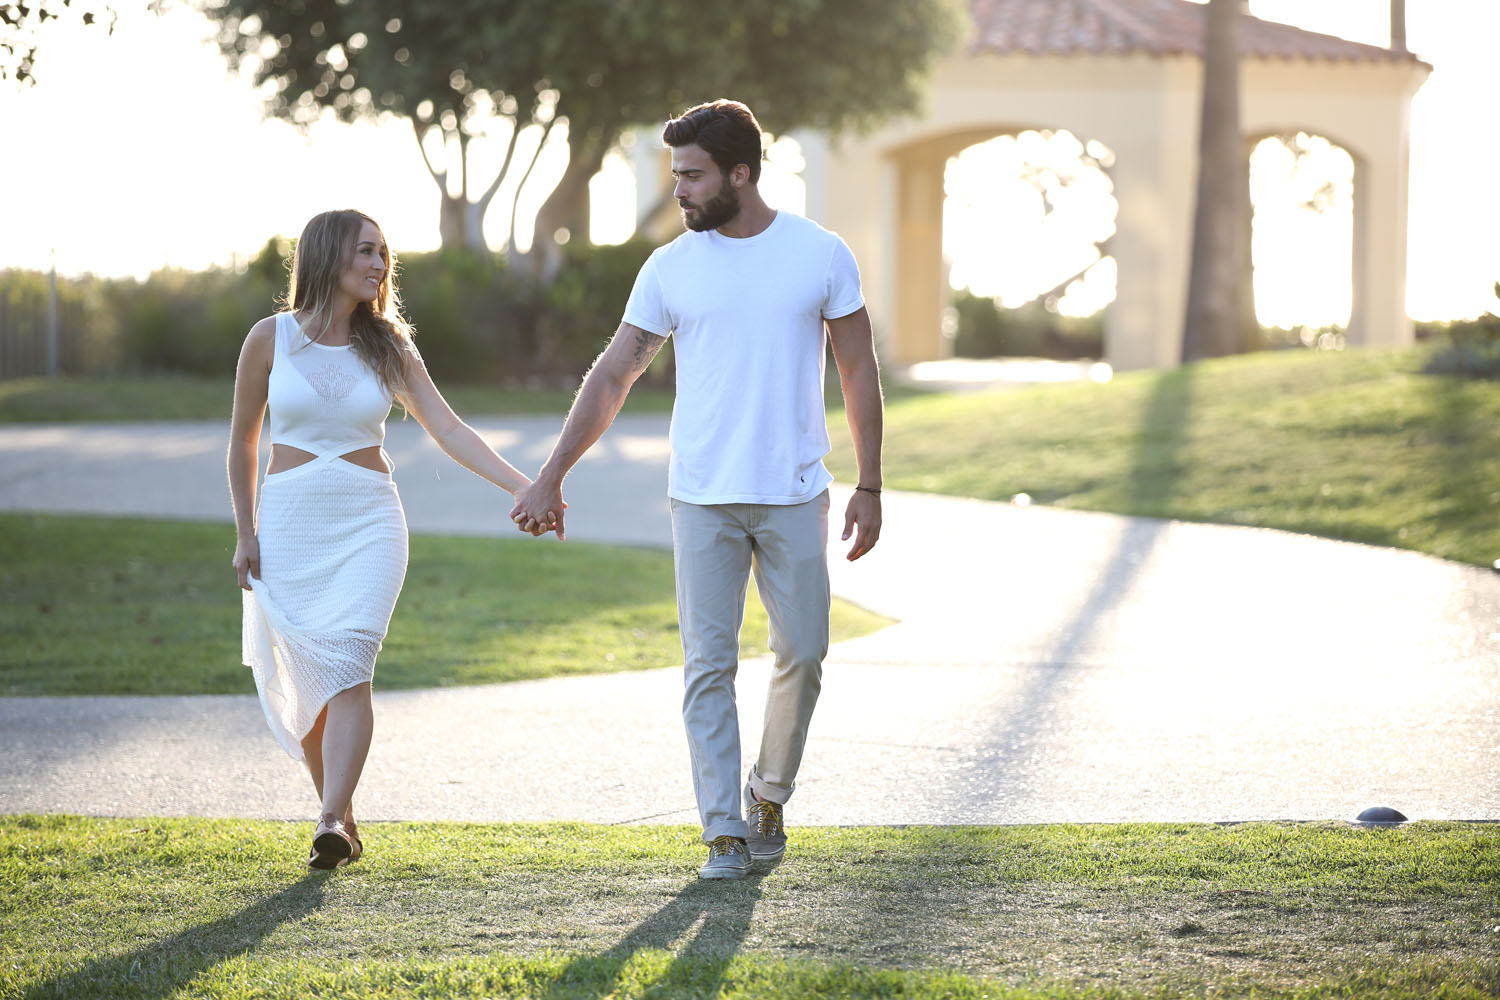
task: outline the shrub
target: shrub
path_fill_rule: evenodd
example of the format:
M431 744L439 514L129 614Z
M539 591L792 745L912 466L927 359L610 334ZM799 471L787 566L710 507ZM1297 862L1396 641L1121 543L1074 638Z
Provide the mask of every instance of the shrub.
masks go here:
M143 283L128 279L105 282L105 294L119 322L122 360L128 369L206 375L225 375L233 372L246 334L254 323L275 311L285 291L284 241L271 240L243 273L216 268L201 272L170 270L155 271Z
M1087 317L1069 317L1050 311L1039 298L1016 308L1002 307L993 299L961 290L954 292L952 304L956 321L954 353L963 357L1026 356L1058 359L1095 358L1103 355L1103 311Z
M540 310L534 365L540 372L582 375L619 326L636 275L655 246L646 240L634 240L616 246L568 247L563 270L545 293L544 307ZM646 376L647 381L671 380L671 353L665 352L666 356L653 363Z
M118 324L103 296L104 284L94 278L58 278L56 285L57 309L57 360L60 374L87 374L115 367L118 361ZM40 271L0 270L0 379L48 373L50 276Z
M617 328L637 271L653 247L643 240L616 246L569 246L559 276L547 287L510 268L502 256L460 250L402 255L399 279L405 316L412 322L425 361L437 379L456 382L545 382L574 385ZM233 372L244 337L253 323L279 309L286 291L290 241L273 238L242 272L219 268L198 272L162 270L143 280L85 278L59 284L60 312L66 329L63 371L82 372L106 369L227 376ZM22 358L30 369L45 346L47 276L38 272L0 271L0 376L37 373L5 365L8 358ZM669 351L651 368L647 380L670 378Z
M501 257L464 251L441 251L402 256L399 276L404 315L414 326L416 342L430 371L441 381L489 381L515 373L514 341L525 324L519 319L515 305L518 296L511 276Z
M1448 374L1471 378L1500 379L1500 316L1492 311L1477 318L1427 326L1422 332L1425 338L1447 343L1434 353L1423 370L1432 374ZM1495 295L1500 300L1500 282L1495 282Z
M433 375L454 381L545 382L574 386L617 328L636 275L653 246L643 240L616 246L569 245L562 269L550 285L544 286L510 268L502 256L459 251L407 255L402 258L401 286L406 315L416 329L418 343Z

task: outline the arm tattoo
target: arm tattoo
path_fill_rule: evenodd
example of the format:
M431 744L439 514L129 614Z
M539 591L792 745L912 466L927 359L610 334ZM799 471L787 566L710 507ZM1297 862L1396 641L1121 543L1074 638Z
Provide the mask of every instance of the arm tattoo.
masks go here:
M661 348L667 338L642 331L637 331L636 338L632 348L632 370L638 372L643 371L650 364Z

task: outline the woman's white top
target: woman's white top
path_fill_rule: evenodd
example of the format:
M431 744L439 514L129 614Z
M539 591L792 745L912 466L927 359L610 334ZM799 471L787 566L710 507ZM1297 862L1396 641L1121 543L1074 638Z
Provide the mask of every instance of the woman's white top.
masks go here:
M331 453L337 455L383 445L386 421L394 396L377 375L350 346L330 347L308 340L291 312L276 315L275 350L268 388L271 444L282 444L318 455Z

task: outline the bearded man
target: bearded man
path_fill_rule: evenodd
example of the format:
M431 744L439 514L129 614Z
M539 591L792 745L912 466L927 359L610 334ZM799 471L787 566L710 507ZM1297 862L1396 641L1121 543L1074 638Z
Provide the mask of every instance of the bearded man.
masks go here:
M676 388L668 482L679 620L685 660L684 714L703 841L710 847L700 878L743 879L756 862L775 863L787 847L783 811L795 787L828 647L830 599L827 550L830 474L822 461L830 448L823 400L825 344L832 344L858 464L858 481L845 512L843 539L855 538L846 558L856 561L879 539L883 408L871 326L852 253L840 238L801 216L768 207L758 190L763 152L761 127L745 104L721 99L692 109L667 123L663 130L687 233L655 251L639 272L617 333L586 375L555 448L530 487L519 492L511 518L528 534L552 528L564 539L563 478L616 417L631 387L670 336L675 337ZM744 603L752 573L769 616L774 661L758 757L741 786L741 750L735 686Z

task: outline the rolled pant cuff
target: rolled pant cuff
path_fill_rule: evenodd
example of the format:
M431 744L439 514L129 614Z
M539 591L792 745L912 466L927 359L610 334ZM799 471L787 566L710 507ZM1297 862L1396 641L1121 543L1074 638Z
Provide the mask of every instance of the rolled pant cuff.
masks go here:
M789 788L770 784L760 777L756 769L752 767L748 779L748 783L753 792L762 799L783 805L789 800L795 788L795 784Z
M749 829L747 823L742 820L723 820L715 823L706 828L702 835L702 842L709 845L720 836L729 836L744 840L748 838Z

